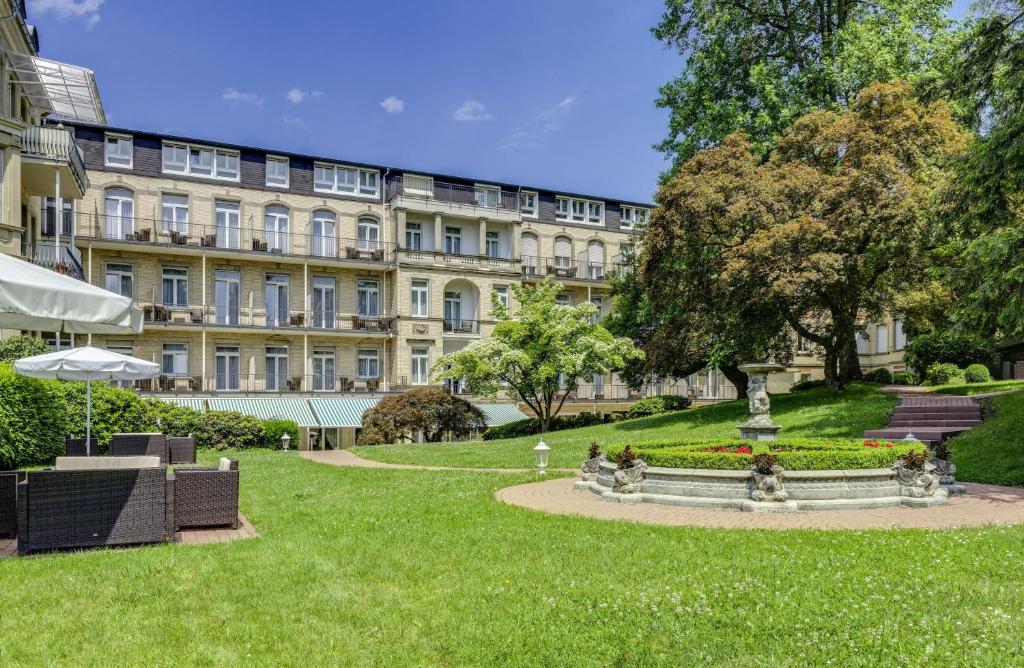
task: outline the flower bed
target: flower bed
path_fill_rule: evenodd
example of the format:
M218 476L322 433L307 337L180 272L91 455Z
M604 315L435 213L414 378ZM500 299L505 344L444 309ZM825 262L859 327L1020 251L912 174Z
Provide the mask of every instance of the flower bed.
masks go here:
M732 470L750 470L755 455L765 453L776 454L779 463L788 471L799 470L832 470L889 468L899 457L912 450L923 450L924 446L916 442L910 443L857 439L784 439L756 442L733 439L703 439L642 442L629 444L633 452L650 466L672 468ZM606 448L606 455L613 461L626 444Z

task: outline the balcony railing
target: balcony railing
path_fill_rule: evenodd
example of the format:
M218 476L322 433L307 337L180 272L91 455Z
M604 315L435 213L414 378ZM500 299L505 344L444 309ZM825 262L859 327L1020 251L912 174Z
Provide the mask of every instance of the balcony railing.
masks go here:
M479 320L455 318L443 318L443 332L449 334L479 334Z
M508 272L516 272L516 266L520 260L513 258L482 255L473 255L457 253L448 253L438 250L424 250L404 248L400 248L398 254L403 261L442 264L454 267L475 267Z
M622 266L614 263L594 263L587 261L575 261L568 256L547 258L543 257L522 257L521 273L525 277L536 277L540 278L550 275L560 279L605 282L622 271Z
M81 264L79 252L76 248L62 244L59 248L52 243L43 242L38 244L24 246L23 254L29 262L46 267L59 273L66 274L80 280L85 280L85 274Z
M179 375L163 374L153 379L135 381L131 383L119 382L117 386L130 387L145 392L197 393L202 392L231 393L324 393L365 393L386 391L381 378L359 378L350 376L331 374L294 375L285 373L277 375L216 373L208 376L183 374Z
M392 333L396 327L397 317L338 313L332 310L299 311L283 309L279 310L242 307L232 308L213 305L189 305L148 304L142 305L145 323L153 324L267 328L280 329L300 329L308 331L343 331Z
M22 134L22 156L50 161L66 162L81 192L85 192L88 188L89 183L85 169L83 152L80 146L75 142L74 137L70 130L62 127L48 126L28 126Z
M502 190L441 182L429 178L410 176L390 178L387 183L387 197L389 202L398 197L415 200L433 201L491 210L497 209L518 213L519 209L519 197L517 193Z
M376 240L343 238L337 236L275 231L249 226L204 225L130 216L97 215L80 213L76 215L78 237L86 238L172 246L195 247L253 253L269 256L294 256L329 260L334 259L391 264L395 262L395 244Z

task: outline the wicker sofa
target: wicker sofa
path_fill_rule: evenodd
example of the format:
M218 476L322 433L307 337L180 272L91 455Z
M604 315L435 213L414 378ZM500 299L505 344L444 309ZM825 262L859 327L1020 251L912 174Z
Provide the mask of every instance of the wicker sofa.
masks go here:
M65 455L71 457L94 456L99 454L97 440L96 438L90 438L87 451L85 438L72 438L68 437L66 441Z
M238 463L236 459L222 458L219 468L197 467L174 467L174 517L177 528L209 527L216 526L239 528L238 513L239 479Z
M16 535L17 525L17 493L18 473L11 471L0 471L0 536L7 537L12 537Z
M169 460L167 437L161 433L119 433L112 435L110 443L110 455L114 457L155 456L159 458L161 464L167 464Z
M196 451L195 440L193 436L185 437L167 437L168 459L171 464L194 464L196 461Z
M57 457L55 469L28 472L25 481L18 484L17 500L18 512L18 553L23 554L43 550L80 548L162 542L172 539L175 528L173 497L175 486L157 457Z

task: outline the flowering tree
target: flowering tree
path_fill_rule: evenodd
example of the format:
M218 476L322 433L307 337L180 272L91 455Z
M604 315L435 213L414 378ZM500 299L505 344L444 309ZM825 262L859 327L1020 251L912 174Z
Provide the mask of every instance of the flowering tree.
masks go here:
M567 396L577 389L581 379L591 381L594 376L620 370L628 363L642 358L643 354L629 339L615 337L601 325L595 323L598 312L594 305L586 303L573 307L557 305L556 298L562 287L550 277L538 286L510 286L520 307L513 316L492 294L492 313L498 322L491 336L473 343L462 350L443 356L432 369L439 378L462 380L473 394L492 397L503 389L511 391L531 409L540 422L542 433L547 431L553 418L558 415Z

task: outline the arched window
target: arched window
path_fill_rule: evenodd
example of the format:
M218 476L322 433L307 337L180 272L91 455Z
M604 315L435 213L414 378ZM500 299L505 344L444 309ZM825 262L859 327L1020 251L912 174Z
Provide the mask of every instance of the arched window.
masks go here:
M311 255L323 257L335 257L336 239L335 232L336 218L332 212L323 210L313 212L311 224Z
M535 275L538 264L538 240L535 234L522 234L522 265L524 275Z
M598 240L592 240L588 242L587 251L587 277L593 280L599 280L603 278L604 272L604 244Z
M572 251L572 240L567 237L561 236L555 238L554 245L554 255L555 267L565 269L571 267Z
M127 188L107 188L104 193L105 233L105 238L116 239L125 239L134 232L134 193Z
M268 206L265 211L264 240L269 251L288 252L289 226L289 212L287 208L282 206Z
M379 237L380 227L376 219L367 217L363 217L358 219L357 228L357 248L361 251L377 251L380 247L380 241Z

